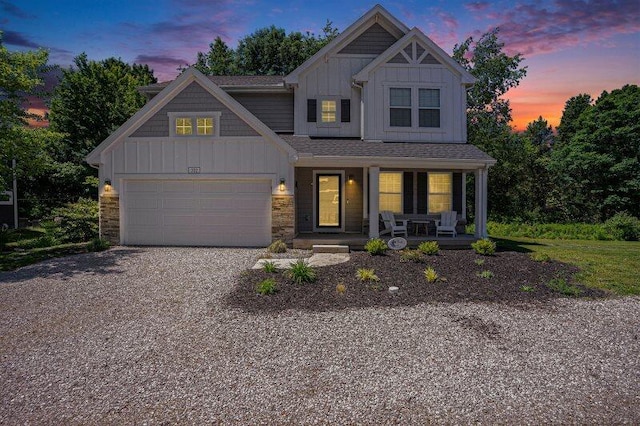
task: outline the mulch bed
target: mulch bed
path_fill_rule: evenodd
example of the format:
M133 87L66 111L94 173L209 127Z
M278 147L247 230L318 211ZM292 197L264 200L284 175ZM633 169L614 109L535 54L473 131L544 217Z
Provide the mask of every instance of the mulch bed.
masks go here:
M489 302L514 304L523 307L565 296L547 287L546 283L555 278L565 278L567 282L581 290L580 297L606 297L605 293L583 287L572 279L579 268L555 261L535 262L525 253L513 252L499 252L492 256L481 256L470 250L443 250L436 256L423 256L422 262L403 261L399 252L389 252L382 256L372 256L365 252L351 252L351 261L331 266L316 268L317 278L316 282L297 285L286 278L281 271L272 274L259 270L250 270L243 272L238 283L227 298L228 305L250 312L278 312L289 309L311 311L321 311L360 307L389 306L409 306L422 303ZM257 295L256 284L267 278L275 278L278 290L274 295ZM376 283L364 283L355 276L358 268L373 268L380 280ZM442 279L429 284L424 277L424 269L431 265ZM337 283L343 283L347 289L341 294L336 291ZM494 277L486 278L477 275L483 271L491 271ZM390 286L400 287L397 295L390 294L388 290ZM522 286L532 286L534 291L523 291ZM482 265L475 264L476 259L485 260Z

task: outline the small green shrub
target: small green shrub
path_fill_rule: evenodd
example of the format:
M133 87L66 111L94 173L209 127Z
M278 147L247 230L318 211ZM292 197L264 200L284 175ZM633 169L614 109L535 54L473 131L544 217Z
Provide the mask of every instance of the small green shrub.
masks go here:
M51 234L62 243L69 242L80 242L89 241L98 237L98 222L99 210L97 201L89 199L80 198L77 202L53 210L52 215L52 219L54 224L50 229Z
M558 292L564 295L576 297L581 294L581 290L577 287L571 285L563 278L554 278L547 283L547 287L554 291Z
M535 291L535 287L528 285L522 285L520 288L521 291L526 292L531 292Z
M434 268L430 267L429 267L424 270L424 276L428 283L434 283L439 277L437 273Z
M99 238L94 238L87 246L88 251L93 252L105 251L106 250L110 247L110 243L107 241L103 239Z
M277 240L272 243L272 244L268 246L267 250L272 253L285 253L287 250L287 246L285 242L281 240Z
M496 243L488 239L481 239L471 244L471 246L475 252L482 255L489 256L494 254L496 250Z
M551 258L548 254L544 253L535 252L531 253L530 253L529 257L535 262L548 262L552 259Z
M55 246L60 244L60 242L57 238L50 234L46 234L37 238L24 241L19 243L18 246L23 249L45 248Z
M273 294L277 291L276 282L273 278L267 278L256 285L256 292L262 295L269 295Z
M300 285L304 283L310 283L316 281L316 272L304 259L300 259L291 264L291 265L287 271L285 271L285 275L290 279L296 284Z
M377 238L368 240L364 247L367 252L371 255L383 255L388 248L387 244L384 240Z
M359 268L356 273L357 278L364 282L368 282L379 281L379 277L375 274L375 269Z
M427 255L435 255L439 253L439 245L437 241L426 241L422 243L418 246L418 250L423 253Z
M273 273L277 272L277 270L276 263L272 261L265 261L262 266L264 271L268 273Z
M483 270L483 271L476 274L479 277L487 279L494 277L494 273L489 270Z
M474 262L476 265L480 266L484 265L485 261L485 259L477 258L479 259L475 259Z
M9 240L9 228L7 224L3 223L4 224L0 224L0 252L4 250Z
M422 262L422 253L418 250L414 250L406 249L401 251L401 261L408 262L410 261L418 263Z
M340 295L344 294L346 291L346 285L343 283L338 283L336 286L336 292Z
M621 212L616 214L605 222L604 225L605 229L615 240L634 241L640 240L640 219L637 218L625 212Z

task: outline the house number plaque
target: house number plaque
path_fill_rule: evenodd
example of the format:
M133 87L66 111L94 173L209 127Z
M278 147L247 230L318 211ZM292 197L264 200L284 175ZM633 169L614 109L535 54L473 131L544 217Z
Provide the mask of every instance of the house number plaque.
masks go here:
M200 167L188 167L188 174L200 174Z

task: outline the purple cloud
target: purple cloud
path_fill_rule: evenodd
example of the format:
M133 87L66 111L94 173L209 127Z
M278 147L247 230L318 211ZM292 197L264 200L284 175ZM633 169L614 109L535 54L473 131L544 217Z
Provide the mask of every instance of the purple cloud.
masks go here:
M472 12L481 12L489 8L490 4L491 3L485 2L473 2L469 3L466 3L464 6L466 9Z
M36 16L25 11L19 7L10 2L6 0L0 0L0 8L3 12L16 18L23 19L32 19L36 18Z
M617 34L629 34L640 32L640 10L636 0L612 0L604 1L582 0L557 0L548 7L541 7L536 3L521 3L508 10L492 11L489 16L496 21L491 27L499 26L501 36L510 52L519 52L527 56L555 51L591 42L608 43L607 39Z
M3 31L2 38L4 43L15 46L33 48L39 48L40 46L36 43L28 39L21 33L13 31Z

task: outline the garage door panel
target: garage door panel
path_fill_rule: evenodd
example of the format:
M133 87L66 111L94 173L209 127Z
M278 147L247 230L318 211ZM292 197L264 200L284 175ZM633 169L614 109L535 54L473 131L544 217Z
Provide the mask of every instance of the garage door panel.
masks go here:
M124 188L128 191L123 198L125 244L159 245L226 246L267 246L271 241L271 185L269 181L194 181L125 181Z

